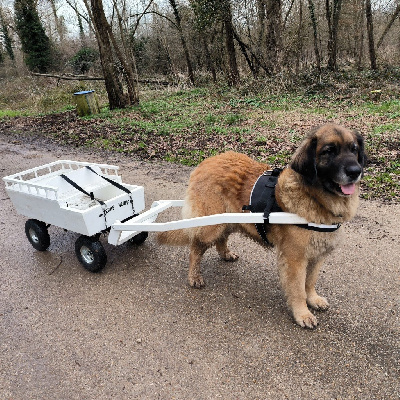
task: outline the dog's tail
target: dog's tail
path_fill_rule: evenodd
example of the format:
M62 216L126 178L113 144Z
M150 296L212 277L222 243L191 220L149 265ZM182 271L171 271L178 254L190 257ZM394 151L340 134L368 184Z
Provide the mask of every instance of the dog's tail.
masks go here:
M157 239L158 243L168 245L182 246L186 246L191 243L191 239L195 233L195 228L188 228L186 229L180 229L162 232L157 233ZM190 200L186 194L184 204L181 211L181 215L183 219L186 219L199 216L193 212Z
M159 232L157 235L157 239L158 243L168 245L184 246L190 244L190 237L188 233L188 229L177 229L179 230L175 230L163 232Z

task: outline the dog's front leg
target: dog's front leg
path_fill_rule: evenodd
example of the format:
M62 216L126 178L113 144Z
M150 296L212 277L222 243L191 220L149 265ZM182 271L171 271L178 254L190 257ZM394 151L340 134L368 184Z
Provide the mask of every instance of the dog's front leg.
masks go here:
M320 268L324 262L324 258L322 258L314 261L310 261L307 267L307 274L305 286L306 290L307 298L307 304L312 308L316 310L323 311L328 310L329 306L327 299L319 295L316 291L315 286L318 276Z
M299 254L286 255L279 251L278 258L278 263L280 274L281 284L286 296L288 305L292 311L296 323L301 326L312 329L317 326L317 319L310 311L307 306L306 280L307 272L307 260Z

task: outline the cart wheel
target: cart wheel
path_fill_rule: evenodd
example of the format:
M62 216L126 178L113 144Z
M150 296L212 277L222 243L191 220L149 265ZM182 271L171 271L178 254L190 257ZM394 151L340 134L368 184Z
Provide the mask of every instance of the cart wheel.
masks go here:
M44 222L33 219L28 219L25 224L25 232L28 239L31 244L36 250L41 251L45 251L49 247L50 243L50 236L49 236L46 224Z
M102 270L106 264L107 260L107 256L103 246L97 239L82 235L76 241L75 245L75 249L76 255L78 259L82 264L84 268L91 272L98 272Z
M140 232L140 233L136 235L130 239L129 238L129 242L136 245L140 245L143 244L148 237L148 232Z

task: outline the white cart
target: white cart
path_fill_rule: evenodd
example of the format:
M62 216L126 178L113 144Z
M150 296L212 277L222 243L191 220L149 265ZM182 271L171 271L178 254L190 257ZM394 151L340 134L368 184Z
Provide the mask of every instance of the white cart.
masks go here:
M264 213L227 213L155 224L158 214L171 207L183 207L183 200L160 200L153 203L150 209L142 213L145 207L143 186L124 184L118 173L118 166L64 160L47 164L12 175L3 178L7 192L18 213L28 218L25 225L25 231L28 239L34 248L43 252L50 246L49 226L54 225L80 234L75 244L76 255L85 268L92 272L98 272L106 265L107 256L103 246L99 240L101 233L108 234L108 243L118 245L130 241L138 245L142 244L148 236L148 231L162 231L228 223L264 223ZM269 223L290 224L307 224L306 220L294 214L280 212L269 214Z

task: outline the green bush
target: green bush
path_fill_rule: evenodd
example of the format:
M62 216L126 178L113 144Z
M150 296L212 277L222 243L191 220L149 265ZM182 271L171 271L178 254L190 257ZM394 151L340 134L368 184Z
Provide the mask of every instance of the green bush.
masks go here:
M73 69L73 72L77 74L84 74L88 72L93 65L99 58L99 54L97 50L89 47L83 47L73 56L69 62Z

